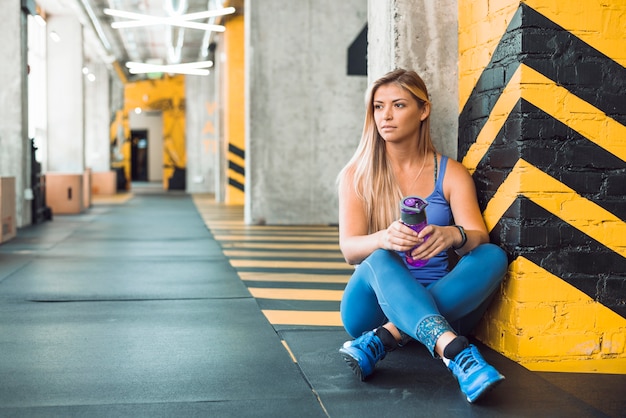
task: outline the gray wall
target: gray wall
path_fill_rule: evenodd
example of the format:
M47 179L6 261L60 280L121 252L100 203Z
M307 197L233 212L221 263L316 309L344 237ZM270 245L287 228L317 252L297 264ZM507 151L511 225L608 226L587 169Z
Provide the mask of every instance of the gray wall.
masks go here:
M368 48L368 78L371 82L390 70L401 67L415 70L424 80L429 90L432 102L431 131L438 151L456 159L458 136L458 45L457 0L368 0L368 17L369 25Z
M246 190L245 219L246 223L289 224L325 224L337 222L337 196L335 182L337 174L353 153L361 134L364 107L363 97L367 84L366 76L347 76L347 50L367 22L367 0L345 0L340 2L332 0L248 0L245 5L246 31L246 93L247 118L246 135Z

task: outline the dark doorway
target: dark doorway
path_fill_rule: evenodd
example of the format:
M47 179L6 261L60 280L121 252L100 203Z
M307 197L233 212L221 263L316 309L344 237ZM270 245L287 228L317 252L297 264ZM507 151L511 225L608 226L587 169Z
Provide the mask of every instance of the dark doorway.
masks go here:
M131 130L131 181L148 181L148 130Z

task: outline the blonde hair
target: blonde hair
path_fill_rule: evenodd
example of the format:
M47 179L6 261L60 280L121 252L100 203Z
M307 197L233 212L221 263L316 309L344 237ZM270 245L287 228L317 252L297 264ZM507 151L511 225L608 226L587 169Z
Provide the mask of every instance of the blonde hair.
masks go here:
M424 82L416 72L402 69L396 69L375 81L370 87L366 95L366 112L363 130L360 142L353 156L339 174L337 183L341 185L349 174L353 181L352 185L357 195L363 202L366 211L368 222L368 233L373 233L386 228L398 217L398 204L402 195L393 173L386 153L385 142L377 130L374 115L373 97L380 86L393 83L410 93L421 108L430 103L426 86ZM421 122L417 151L424 156L430 152L436 152L430 133L430 115Z

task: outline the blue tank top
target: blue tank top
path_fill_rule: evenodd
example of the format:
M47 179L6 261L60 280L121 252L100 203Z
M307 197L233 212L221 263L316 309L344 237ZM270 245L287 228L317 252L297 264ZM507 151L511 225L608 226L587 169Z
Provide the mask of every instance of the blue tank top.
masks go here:
M448 226L453 224L453 218L449 202L445 199L443 191L443 181L448 161L448 157L442 156L439 170L434 190L425 200L428 202L426 212L428 223L441 226ZM406 263L403 254L401 254L403 260L415 278L424 285L430 284L442 278L448 271L448 260L447 251L443 251L429 260L427 264L421 267L414 267Z

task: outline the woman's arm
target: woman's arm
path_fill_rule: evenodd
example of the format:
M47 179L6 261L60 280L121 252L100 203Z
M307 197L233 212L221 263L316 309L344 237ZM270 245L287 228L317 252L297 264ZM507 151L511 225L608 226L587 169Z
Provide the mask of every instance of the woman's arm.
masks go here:
M398 221L394 221L387 229L368 234L368 219L363 201L357 195L353 185L353 178L351 173L346 173L339 186L339 239L340 247L346 261L350 264L358 264L378 248L400 251L407 251L421 241L417 238L417 234L407 226Z
M454 226L444 226L429 225L420 232L419 237L422 238L429 234L429 239L411 253L415 259L428 259L453 246L459 255L464 255L481 244L489 242L488 232L478 205L475 187L472 177L464 166L456 161L449 158L443 185L445 198L449 201L455 224L463 227L468 240L463 245L463 238L458 228Z

